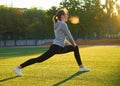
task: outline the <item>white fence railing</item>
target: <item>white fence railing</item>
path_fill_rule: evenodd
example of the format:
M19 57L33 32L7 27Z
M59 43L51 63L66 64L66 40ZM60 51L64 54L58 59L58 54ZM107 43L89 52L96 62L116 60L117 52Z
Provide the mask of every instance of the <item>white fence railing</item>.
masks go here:
M54 40L52 39L46 39L42 40L15 40L17 41L13 40L4 40L6 41L1 40L0 43L0 47L9 46L36 46L41 45L47 42L52 42Z

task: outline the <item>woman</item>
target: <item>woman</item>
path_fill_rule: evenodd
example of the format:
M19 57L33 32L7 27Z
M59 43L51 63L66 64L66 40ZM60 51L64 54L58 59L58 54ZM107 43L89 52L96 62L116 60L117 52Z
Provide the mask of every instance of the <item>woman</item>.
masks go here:
M50 47L49 50L40 56L36 57L38 58L33 58L25 62L14 68L14 72L19 76L23 76L22 75L21 69L27 66L31 65L35 63L42 62L48 59L54 55L57 54L61 54L73 51L74 53L75 58L79 67L80 67L80 71L89 71L89 69L87 69L87 68L83 66L80 56L79 51L79 49L74 40L70 32L66 23L65 24L66 20L67 22L68 16L65 12L64 10L59 10L56 14L53 19L54 21L54 26L55 40L54 38L53 43Z

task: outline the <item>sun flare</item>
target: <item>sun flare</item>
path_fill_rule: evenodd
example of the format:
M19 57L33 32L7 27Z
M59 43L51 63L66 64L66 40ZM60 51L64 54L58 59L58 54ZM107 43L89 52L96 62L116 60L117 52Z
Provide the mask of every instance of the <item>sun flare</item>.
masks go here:
M81 21L79 21L79 17L77 16L71 16L69 19L69 21L73 24L77 24Z
M106 2L106 0L100 0L100 2L103 6Z
M119 0L117 2L120 6L120 0Z

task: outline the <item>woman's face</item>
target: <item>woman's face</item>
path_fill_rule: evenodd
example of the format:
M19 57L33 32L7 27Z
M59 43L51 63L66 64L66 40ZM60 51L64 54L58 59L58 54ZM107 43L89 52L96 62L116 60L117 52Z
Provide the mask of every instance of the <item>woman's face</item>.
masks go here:
M61 21L67 21L68 19L68 15L66 13L65 15L61 15Z

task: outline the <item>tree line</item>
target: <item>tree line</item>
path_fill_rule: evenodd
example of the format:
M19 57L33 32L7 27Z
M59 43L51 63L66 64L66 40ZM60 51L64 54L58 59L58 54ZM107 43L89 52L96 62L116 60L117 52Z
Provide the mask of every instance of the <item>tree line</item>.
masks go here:
M52 19L56 12L59 8L64 8L68 9L69 13L69 16L77 16L79 19L79 23L75 24L74 24L69 21L67 22L70 30L73 35L75 39L99 39L106 38L110 36L110 34L118 34L116 33L120 32L120 4L117 3L117 0L105 0L107 1L103 4L100 3L100 0L62 0L64 1L60 2L59 7L54 7L56 6L51 7L49 10L45 10L36 8L32 8L28 9L24 8L17 8L9 7L1 5L0 8L0 39L3 40L12 40L31 39L37 40L40 39L49 39L54 38L53 24Z

